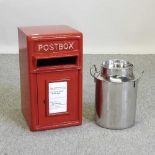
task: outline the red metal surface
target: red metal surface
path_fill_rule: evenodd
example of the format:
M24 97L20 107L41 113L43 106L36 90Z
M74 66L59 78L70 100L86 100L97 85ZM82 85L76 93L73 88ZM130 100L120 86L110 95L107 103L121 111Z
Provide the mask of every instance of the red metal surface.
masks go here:
M103 81L101 80L96 80L96 92L95 90L96 94L95 96L96 96L95 100L96 98L96 112L99 118L100 118L102 109L103 104L102 106L103 100L103 85L102 87Z
M82 62L83 58L82 43L82 33L70 27L66 26L38 26L36 27L22 27L18 29L19 39L19 54L20 68L21 90L21 95L22 111L25 118L31 130L42 130L56 128L78 125L82 124ZM67 81L67 111L53 114L49 114L49 109L48 82L57 82L58 81ZM56 62L56 65L52 64L47 64L40 67L39 61L43 59L43 62ZM74 58L75 59L71 59L71 63L69 63L68 58Z

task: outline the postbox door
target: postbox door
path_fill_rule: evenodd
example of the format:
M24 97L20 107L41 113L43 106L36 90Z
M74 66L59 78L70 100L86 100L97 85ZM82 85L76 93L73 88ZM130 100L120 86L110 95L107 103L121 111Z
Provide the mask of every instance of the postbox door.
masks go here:
M79 92L78 94L79 86L79 81L78 77L79 71L77 70L66 70L64 71L55 71L51 73L41 73L37 75L38 96L38 107L39 125L43 126L44 125L49 125L47 124L54 126L61 126L62 123L70 123L79 120L78 116L79 112L78 98Z

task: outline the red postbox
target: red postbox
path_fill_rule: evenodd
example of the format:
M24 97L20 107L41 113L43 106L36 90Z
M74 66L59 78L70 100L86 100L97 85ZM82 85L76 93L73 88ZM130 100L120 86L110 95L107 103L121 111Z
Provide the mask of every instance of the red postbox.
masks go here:
M18 29L19 41L19 54L20 68L21 90L21 95L22 111L25 118L31 130L42 130L63 127L78 125L82 124L82 62L83 56L82 47L82 33L72 28L67 26L60 25L58 26L47 26L25 27L21 27Z

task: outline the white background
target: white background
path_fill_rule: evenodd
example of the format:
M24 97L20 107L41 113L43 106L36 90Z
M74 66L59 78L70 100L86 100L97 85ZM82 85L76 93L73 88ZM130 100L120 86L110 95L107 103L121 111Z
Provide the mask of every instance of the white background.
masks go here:
M17 27L20 26L43 25L48 25L55 24L53 25L62 24L69 25L82 31L84 35L84 53L125 53L123 54L129 53L133 54L140 53L138 54L144 53L148 54L151 53L155 53L155 0L0 0L0 53L18 53L18 48Z

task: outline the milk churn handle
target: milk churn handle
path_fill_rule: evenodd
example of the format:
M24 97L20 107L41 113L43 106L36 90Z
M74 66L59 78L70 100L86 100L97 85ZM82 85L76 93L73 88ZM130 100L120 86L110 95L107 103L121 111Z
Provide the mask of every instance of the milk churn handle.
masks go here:
M140 80L142 77L144 73L144 70L140 73L139 77L136 80ZM134 71L136 71L138 74L137 69L135 67L133 67ZM135 81L135 80L134 80Z
M143 70L140 75L139 77L139 81L140 80L144 73L144 70Z
M97 71L97 68L95 64L90 68L90 73L92 77L95 77L95 74L100 72Z

